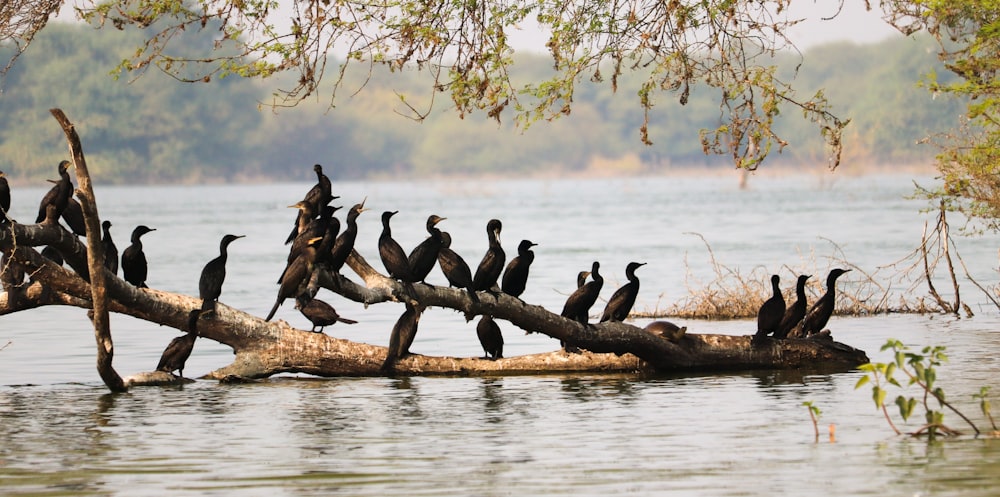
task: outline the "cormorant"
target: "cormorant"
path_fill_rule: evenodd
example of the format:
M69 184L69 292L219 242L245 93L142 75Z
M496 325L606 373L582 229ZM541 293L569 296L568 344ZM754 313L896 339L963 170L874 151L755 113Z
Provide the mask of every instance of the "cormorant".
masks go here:
M473 277L473 288L477 291L488 291L496 285L506 263L505 254L502 248L500 240L500 234L502 227L501 221L496 219L491 219L488 223L486 228L489 240L489 247L481 261Z
M477 334L480 342L485 352L484 359L491 359L495 360L503 357L502 352L504 343L501 331L499 327L490 315L483 315L477 325Z
M388 348L387 356L381 367L382 371L391 371L394 367L396 362L409 354L409 348L414 340L420 318L420 314L415 307L406 301L405 305L406 309L394 325L392 331Z
M317 253L317 248L323 237L314 237L308 241L306 248L288 267L281 282L275 303L265 320L269 322L285 299L297 297L307 292L310 278L311 279Z
M40 203L37 217L35 223L42 223L46 218L46 207L51 204L55 206L55 218L58 219L66 208L73 191L73 187L72 182L68 173L68 168L72 166L71 162L64 160L58 164L58 171L60 178L50 190L45 195Z
M390 277L406 282L412 282L416 281L414 278L405 253L401 247L391 236L390 219L399 211L385 211L382 215L382 220L383 230L379 238L378 243L380 257Z
M71 196L68 200L66 206L61 215L63 219L73 233L79 236L86 236L86 227L82 207L76 199Z
M825 327L835 308L835 283L838 277L851 270L835 268L828 275L826 282L826 292L812 306L803 319L802 326L803 335L808 336L822 331Z
M285 244L292 243L300 233L302 233L308 226L311 221L316 217L319 211L315 209L311 203L304 200L293 205L287 206L290 208L297 208L298 210L295 224L293 228L285 242Z
M201 313L201 309L196 309L189 312L188 329L188 334L172 339L162 354L158 364L155 370L166 372L172 374L174 370L179 371L179 376L183 379L183 371L186 361L191 355L195 342L198 336L197 323Z
M658 320L645 325L644 330L650 333L657 335L674 343L679 342L686 332L687 327L681 327L671 322L662 320Z
M64 260L60 252L54 247L50 246L46 246L41 252L41 255L47 258L56 264L56 265L61 266L64 264Z
M791 306L787 307L786 311L778 328L774 333L774 337L780 339L787 338L789 333L800 323L806 314L807 306L807 298L805 292L805 286L806 282L812 275L799 275L797 280L796 289L796 300Z
M207 263L202 270L199 281L199 295L202 300L202 305L201 309L204 311L214 311L216 302L221 294L223 284L226 274L226 264L228 256L227 248L230 243L240 238L244 237L244 235L237 235L227 234L222 239L220 243L220 255Z
M469 292L470 297L475 300L475 293L473 289L473 280L471 270L464 259L450 248L452 240L449 232L441 232L442 245L438 254L438 263L450 286L465 289Z
M616 290L608 301L601 318L599 322L614 321L624 321L628 316L634 304L639 290L640 284L639 280L634 272L645 263L630 262L626 268L627 283Z
M121 257L121 265L124 279L138 288L148 288L146 284L147 272L147 261L142 246L140 238L145 234L155 230L143 225L138 225L133 231L131 235L131 245L124 250Z
M286 266L281 275L276 282L280 284L285 272L291 264L304 250L310 239L318 237L322 238L330 236L328 245L332 246L333 241L339 231L339 220L333 217L334 212L341 207L327 206L322 207L320 217L311 220L298 235L292 243L286 261ZM316 247L318 249L316 262L320 262L323 246L323 242ZM307 208L308 204L304 200L292 206L301 209ZM329 233L335 229L335 233Z
M11 195L8 181L4 172L0 170L0 209L3 209L0 213L0 225L8 223L9 221L8 213L11 205Z
M308 223L316 214L321 212L323 206L328 205L330 201L337 197L332 196L332 186L330 180L323 172L321 164L315 164L313 168L317 176L317 184L312 187L304 197L303 202L310 204L311 210L307 219L303 220L302 216L306 213L300 211L299 216L293 229L285 243L291 243L300 232L302 227Z
M501 281L501 289L504 293L518 298L525 290L530 266L534 259L534 252L530 250L532 246L538 245L526 239L521 241L518 247L518 255L511 260L505 269Z
M438 257L442 244L442 231L435 226L440 222L446 219L432 214L427 219L425 226L429 236L414 248L410 253L407 260L415 281L421 281L425 283L426 278L434 267Z
M757 316L757 330L753 338L754 341L758 340L771 334L777 331L785 312L785 302L779 284L781 278L777 274L771 276L772 297L763 303L759 309Z
M328 262L330 266L330 271L338 274L353 250L358 231L357 219L360 214L365 211L364 206L364 200L359 204L355 204L348 212L346 216L346 223L347 227L337 238L331 250L331 254Z
M575 320L587 326L589 316L589 310L596 301L603 285L603 278L599 273L600 262L594 261L590 273L592 280L578 287L567 299L560 316Z
M310 298L305 294L297 297L295 306L313 325L311 332L322 333L325 326L333 325L339 322L347 324L356 324L357 321L341 317L331 305L324 301L314 298ZM320 327L319 332L315 328Z
M102 221L103 236L101 240L104 249L105 261L104 265L112 274L117 275L119 264L119 256L117 248L111 236L110 231L112 224L109 220Z

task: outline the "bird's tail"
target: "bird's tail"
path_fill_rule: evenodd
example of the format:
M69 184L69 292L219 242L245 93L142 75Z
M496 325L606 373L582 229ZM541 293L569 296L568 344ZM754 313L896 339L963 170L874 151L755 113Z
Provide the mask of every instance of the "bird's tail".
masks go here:
M341 317L337 317L337 321L346 324L357 324L358 321Z
M269 321L272 319L276 312L282 301L278 299L275 303L265 320L265 321Z

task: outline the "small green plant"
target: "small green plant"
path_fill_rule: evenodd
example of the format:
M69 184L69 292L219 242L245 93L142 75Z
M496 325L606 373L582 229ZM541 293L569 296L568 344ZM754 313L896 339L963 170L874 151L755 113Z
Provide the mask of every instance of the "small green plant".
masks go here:
M980 409L990 422L992 428L995 433L999 430L991 414L991 405L988 396L990 388L989 386L983 386L978 394L974 394L973 398L980 400Z
M807 407L809 412L812 423L814 428L815 440L818 443L819 438L818 421L822 413L820 409L814 405L812 401L807 401L802 403L803 406Z
M890 385L900 388L904 388L896 377L897 373L901 373L907 377L907 386L916 385L924 392L918 398L898 395L895 400L901 418L906 422L919 405L924 409L925 424L910 435L917 436L926 434L932 440L939 434L954 436L960 433L944 424L944 413L942 409L946 408L960 417L979 435L980 431L967 417L946 400L945 392L936 383L938 366L947 361L944 346L932 346L924 347L919 354L911 351L901 342L891 338L880 350L892 350L895 361L887 363L871 363L860 366L861 370L868 373L855 384L855 390L871 383L873 400L877 409L881 409L888 423L897 435L901 433L892 420L885 402L888 393L886 388ZM989 414L988 387L984 387L976 397L981 399L981 407L992 423L992 418Z

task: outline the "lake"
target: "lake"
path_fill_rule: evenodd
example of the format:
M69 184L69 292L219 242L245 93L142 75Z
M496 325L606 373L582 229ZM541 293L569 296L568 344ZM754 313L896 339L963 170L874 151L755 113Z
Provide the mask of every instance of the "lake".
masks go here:
M288 375L240 386L201 381L181 387L137 389L111 396L96 375L93 333L83 309L44 308L1 317L0 368L0 493L8 495L488 495L805 495L993 495L1000 484L1000 440L967 436L938 442L895 436L871 401L871 389L854 390L861 372L758 371L713 375L545 375L490 378L316 378ZM908 278L891 278L891 267L918 247L925 222L935 216L919 212L926 203L910 199L913 177L889 175L855 177L838 174L775 176L760 173L741 191L734 175L607 179L334 183L335 205L349 206L367 197L357 247L379 269L376 247L381 211L399 210L392 222L394 237L409 249L425 237L424 220L431 213L448 218L438 226L452 235L454 248L474 265L486 249L486 221L503 219L502 241L509 258L522 238L539 243L524 300L558 312L578 273L599 259L606 280L602 299L625 281L624 268L630 260L649 263L637 272L643 284L635 310L666 309L716 278L712 259L743 276L781 274L784 289L793 285L793 273L811 271L816 281L845 261L859 269L839 279L841 289L861 284L863 272L883 277L893 299L924 297L927 286ZM218 242L225 233L247 235L232 244L221 302L263 317L273 304L295 211L286 207L303 197L310 184L253 186L97 187L99 207L121 251L137 223L157 229L144 237L151 288L196 295L200 267L218 254ZM996 379L1000 311L964 279L960 291L976 317L898 314L833 318L829 326L837 340L865 350L874 361L890 360L879 347L892 337L916 347L946 345L950 359L937 376L950 399L983 428L988 426L971 396ZM153 369L164 346L179 332L123 316L112 316L116 368L123 376ZM482 356L474 325L454 311L434 308L425 312L412 352L433 355ZM320 296L359 324L327 327L330 335L384 346L402 306L390 303L365 308L323 290ZM956 238L957 248L973 276L983 285L998 285L996 236ZM559 342L502 323L506 356L555 350ZM194 378L230 362L229 348L200 339L184 372ZM696 333L750 334L753 320L700 321L669 318ZM13 218L31 220L44 190L14 186ZM308 329L309 323L286 301L275 317ZM820 441L815 441L806 401L822 409ZM958 417L948 413L948 426L969 432ZM899 422L902 429L914 431L921 421ZM950 284L939 278L938 289L950 294ZM445 283L437 269L427 281Z

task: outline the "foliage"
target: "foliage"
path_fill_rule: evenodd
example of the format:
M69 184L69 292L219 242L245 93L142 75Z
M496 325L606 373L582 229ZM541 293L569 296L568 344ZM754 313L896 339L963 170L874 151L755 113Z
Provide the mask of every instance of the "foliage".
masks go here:
M919 398L898 395L894 401L904 422L908 420L918 407L923 407L925 424L910 435L926 435L933 440L939 433L950 436L959 435L957 431L944 424L944 407L960 417L979 435L980 431L973 422L946 400L946 395L942 387L937 384L937 368L947 360L944 346L926 346L918 353L913 352L899 340L890 339L880 350L884 351L889 350L893 353L893 361L886 363L871 363L863 365L859 368L866 373L855 385L855 390L871 383L873 400L877 409L881 410L887 422L896 434L902 434L893 422L886 405L889 386L904 388L897 377L897 372L906 377L907 386L917 385L922 392ZM975 398L979 398L982 411L992 421L987 398L988 388L984 388Z
M822 413L818 407L814 405L812 401L806 401L801 404L806 407L807 407L814 430L815 441L818 442L819 436L818 421Z

